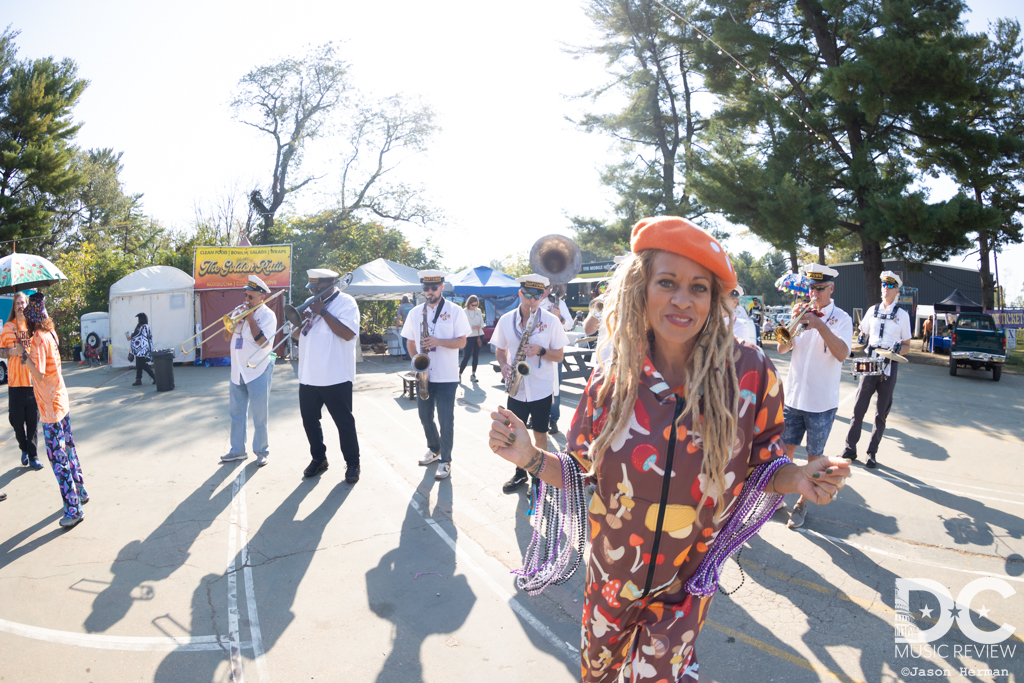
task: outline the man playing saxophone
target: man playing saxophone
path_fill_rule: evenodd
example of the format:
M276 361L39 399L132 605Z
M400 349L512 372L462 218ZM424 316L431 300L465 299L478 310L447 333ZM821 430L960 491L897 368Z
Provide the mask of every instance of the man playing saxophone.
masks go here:
M435 476L438 481L450 476L454 426L454 407L456 392L459 383L458 350L464 347L471 329L464 310L442 297L446 273L436 270L422 270L418 273L426 303L414 307L406 317L401 333L411 358L423 354L429 359L427 391L417 391L417 403L419 416L427 440L428 450L418 465L426 466L440 460ZM434 421L435 406L440 432Z
M779 354L793 353L784 388L784 409L785 430L782 438L787 457L791 459L806 432L808 463L822 457L839 404L839 392L843 361L849 356L852 344L852 319L846 312L838 308L832 298L838 271L820 264L810 264L804 267L805 274L811 279L811 306L799 309L794 307L794 323L798 314L801 325L792 325L792 335L787 342L780 341L778 348ZM802 495L791 510L790 529L802 526L806 517L806 499Z
M520 305L500 318L491 339L502 374L507 383L516 381L519 374L516 367L519 362L525 362L530 371L518 379L518 389L511 385L507 408L525 422L531 416L534 442L538 448L546 450L556 366L561 363L568 339L558 318L539 307L549 282L547 278L533 273L516 279L520 286L519 295ZM503 492L511 493L528 481L525 469L517 468L513 477L503 485Z

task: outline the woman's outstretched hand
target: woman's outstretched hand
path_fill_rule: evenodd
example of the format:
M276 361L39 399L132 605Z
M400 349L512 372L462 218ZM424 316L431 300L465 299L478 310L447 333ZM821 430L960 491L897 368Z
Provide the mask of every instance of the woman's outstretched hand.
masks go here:
M834 500L838 492L845 486L846 480L851 474L850 461L842 458L822 457L808 464L799 466L799 477L796 485L797 491L807 499L818 505L826 505Z
M536 450L524 423L510 411L499 406L491 415L493 421L489 434L489 445L492 451L517 466L521 466L533 456Z

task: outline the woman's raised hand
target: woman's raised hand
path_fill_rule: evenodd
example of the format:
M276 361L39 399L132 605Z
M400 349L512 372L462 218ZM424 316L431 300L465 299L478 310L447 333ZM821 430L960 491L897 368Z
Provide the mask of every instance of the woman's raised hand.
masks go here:
M834 500L838 492L844 488L847 478L851 475L850 461L842 458L824 457L817 459L813 462L800 466L800 477L797 483L797 489L805 498L818 505L826 505Z
M510 411L499 406L491 415L493 421L489 435L489 445L492 451L512 463L518 466L529 460L536 450L524 423Z

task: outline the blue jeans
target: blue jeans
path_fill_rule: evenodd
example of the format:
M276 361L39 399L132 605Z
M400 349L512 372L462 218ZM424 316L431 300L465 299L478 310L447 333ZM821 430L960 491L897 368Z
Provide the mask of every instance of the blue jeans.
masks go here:
M806 449L809 456L818 457L823 456L826 444L837 412L837 408L821 412L810 412L784 406L783 413L785 424L785 428L782 440L784 444L799 446L803 439L805 432L807 436L807 444Z
M442 462L451 462L451 456L453 444L454 416L454 404L458 382L442 383L429 382L429 398L425 400L418 395L417 402L420 420L423 427L429 449L434 452L440 452ZM440 429L440 435L434 421L434 415L435 405Z
M240 384L229 383L229 413L231 421L230 438L230 449L232 454L245 454L247 414L251 406L254 429L252 449L256 456L269 454L267 423L269 408L269 396L274 365L271 361L260 377L247 384L240 377Z

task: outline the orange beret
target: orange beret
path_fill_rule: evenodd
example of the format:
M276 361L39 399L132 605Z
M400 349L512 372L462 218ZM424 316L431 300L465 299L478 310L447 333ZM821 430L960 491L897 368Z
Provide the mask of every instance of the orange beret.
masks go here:
M631 252L636 253L649 249L657 249L674 253L690 259L709 269L721 282L726 293L736 287L737 279L729 258L725 251L714 237L684 218L669 216L661 216L641 219L633 228L631 238Z

